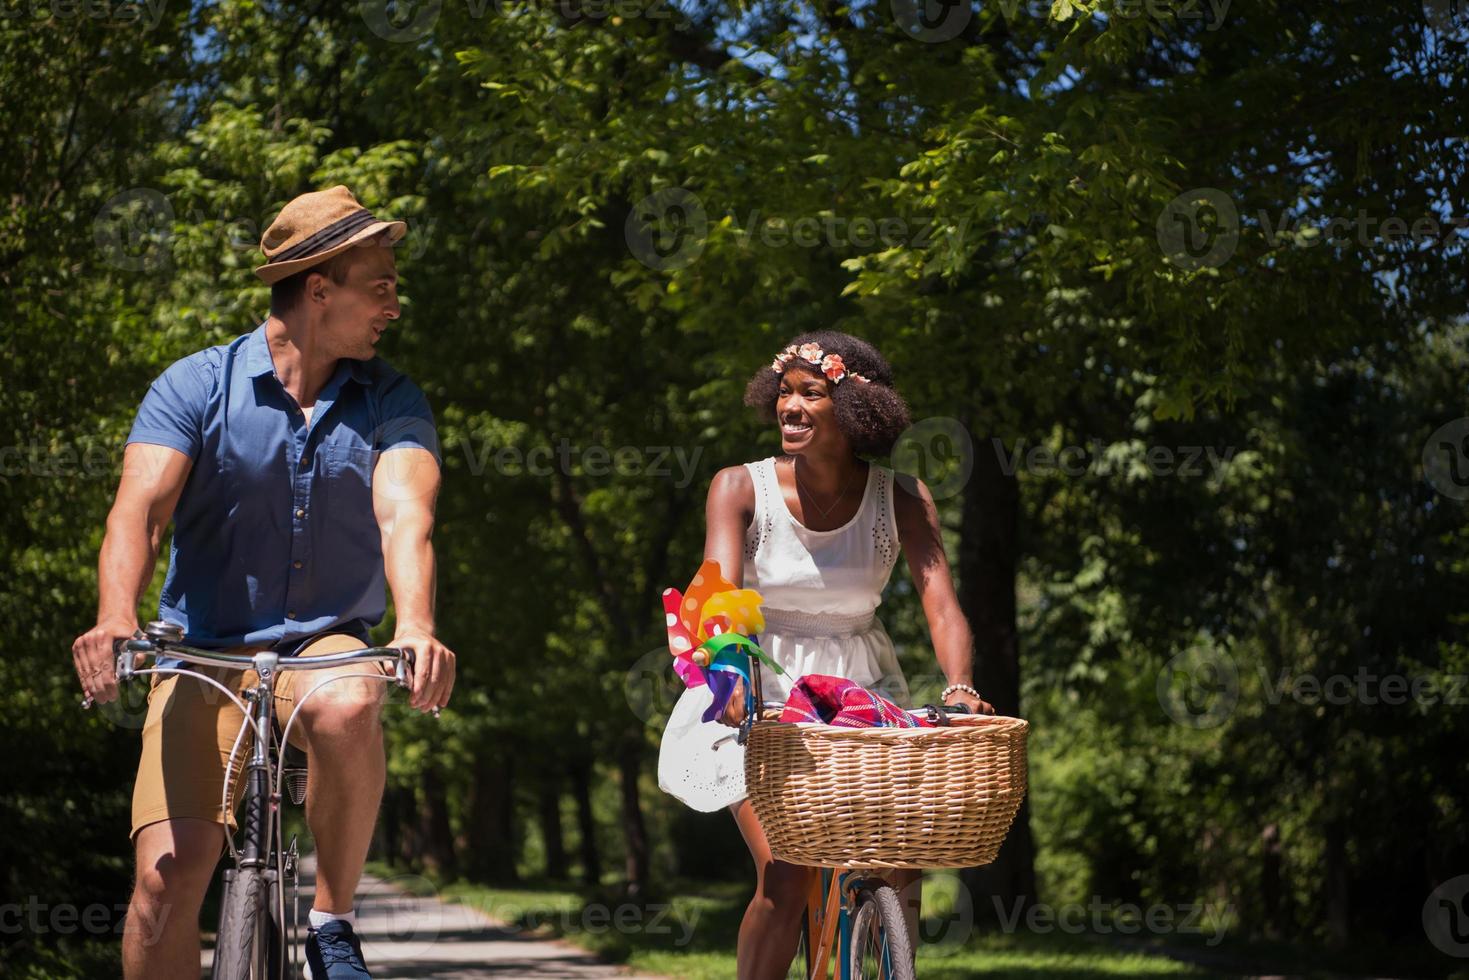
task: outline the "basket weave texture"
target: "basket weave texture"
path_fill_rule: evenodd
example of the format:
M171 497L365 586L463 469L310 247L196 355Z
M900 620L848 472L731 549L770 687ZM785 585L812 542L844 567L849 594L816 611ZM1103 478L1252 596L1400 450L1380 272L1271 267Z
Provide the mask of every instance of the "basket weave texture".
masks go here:
M1025 796L1027 784L1026 744L1029 722L1011 717L954 718L951 727L924 729L875 728L855 729L764 721L754 723L746 748L745 769L748 794L776 858L792 863L838 868L958 868L992 863Z

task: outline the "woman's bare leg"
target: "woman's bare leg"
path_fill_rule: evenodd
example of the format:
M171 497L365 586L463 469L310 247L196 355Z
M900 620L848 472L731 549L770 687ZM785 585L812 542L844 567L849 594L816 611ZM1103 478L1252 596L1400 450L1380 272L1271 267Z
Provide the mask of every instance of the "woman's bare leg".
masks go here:
M742 800L731 806L731 811L750 850L757 876L756 889L743 918L739 933L737 958L739 980L778 980L785 977L794 958L800 934L801 914L805 907L815 869L774 859L763 830L748 800Z

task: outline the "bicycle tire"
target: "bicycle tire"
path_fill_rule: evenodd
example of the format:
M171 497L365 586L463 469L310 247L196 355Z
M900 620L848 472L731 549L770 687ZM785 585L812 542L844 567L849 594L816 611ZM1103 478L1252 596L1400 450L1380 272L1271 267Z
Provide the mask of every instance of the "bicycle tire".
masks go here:
M268 907L269 887L262 870L253 868L238 868L226 870L219 925L210 980L260 980L267 975L268 958L266 945L271 931Z
M849 966L852 980L865 980L870 977L880 980L916 980L912 940L897 892L890 884L874 884L860 886L852 925Z

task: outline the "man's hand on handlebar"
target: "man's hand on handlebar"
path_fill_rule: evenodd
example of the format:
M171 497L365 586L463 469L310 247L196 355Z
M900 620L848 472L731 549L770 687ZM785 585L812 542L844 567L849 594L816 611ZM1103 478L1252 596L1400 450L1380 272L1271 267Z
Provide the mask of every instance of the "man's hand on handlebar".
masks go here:
M410 650L414 653L412 684L409 696L409 706L424 712L434 712L446 706L455 683L456 669L456 654L426 631L407 629L397 633L389 646Z
M86 697L97 703L111 702L118 697L117 680L115 674L116 644L133 636L138 630L136 619L117 618L100 621L91 629L77 638L72 645L72 653L76 672Z

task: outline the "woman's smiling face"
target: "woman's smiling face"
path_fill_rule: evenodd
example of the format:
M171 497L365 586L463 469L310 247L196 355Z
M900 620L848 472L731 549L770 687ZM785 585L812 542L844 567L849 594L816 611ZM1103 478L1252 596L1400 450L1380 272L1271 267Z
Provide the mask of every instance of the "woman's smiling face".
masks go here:
M776 405L776 418L781 430L783 452L790 454L809 452L814 448L827 452L841 452L848 442L838 423L830 394L830 384L825 377L793 364L785 372L780 381Z

